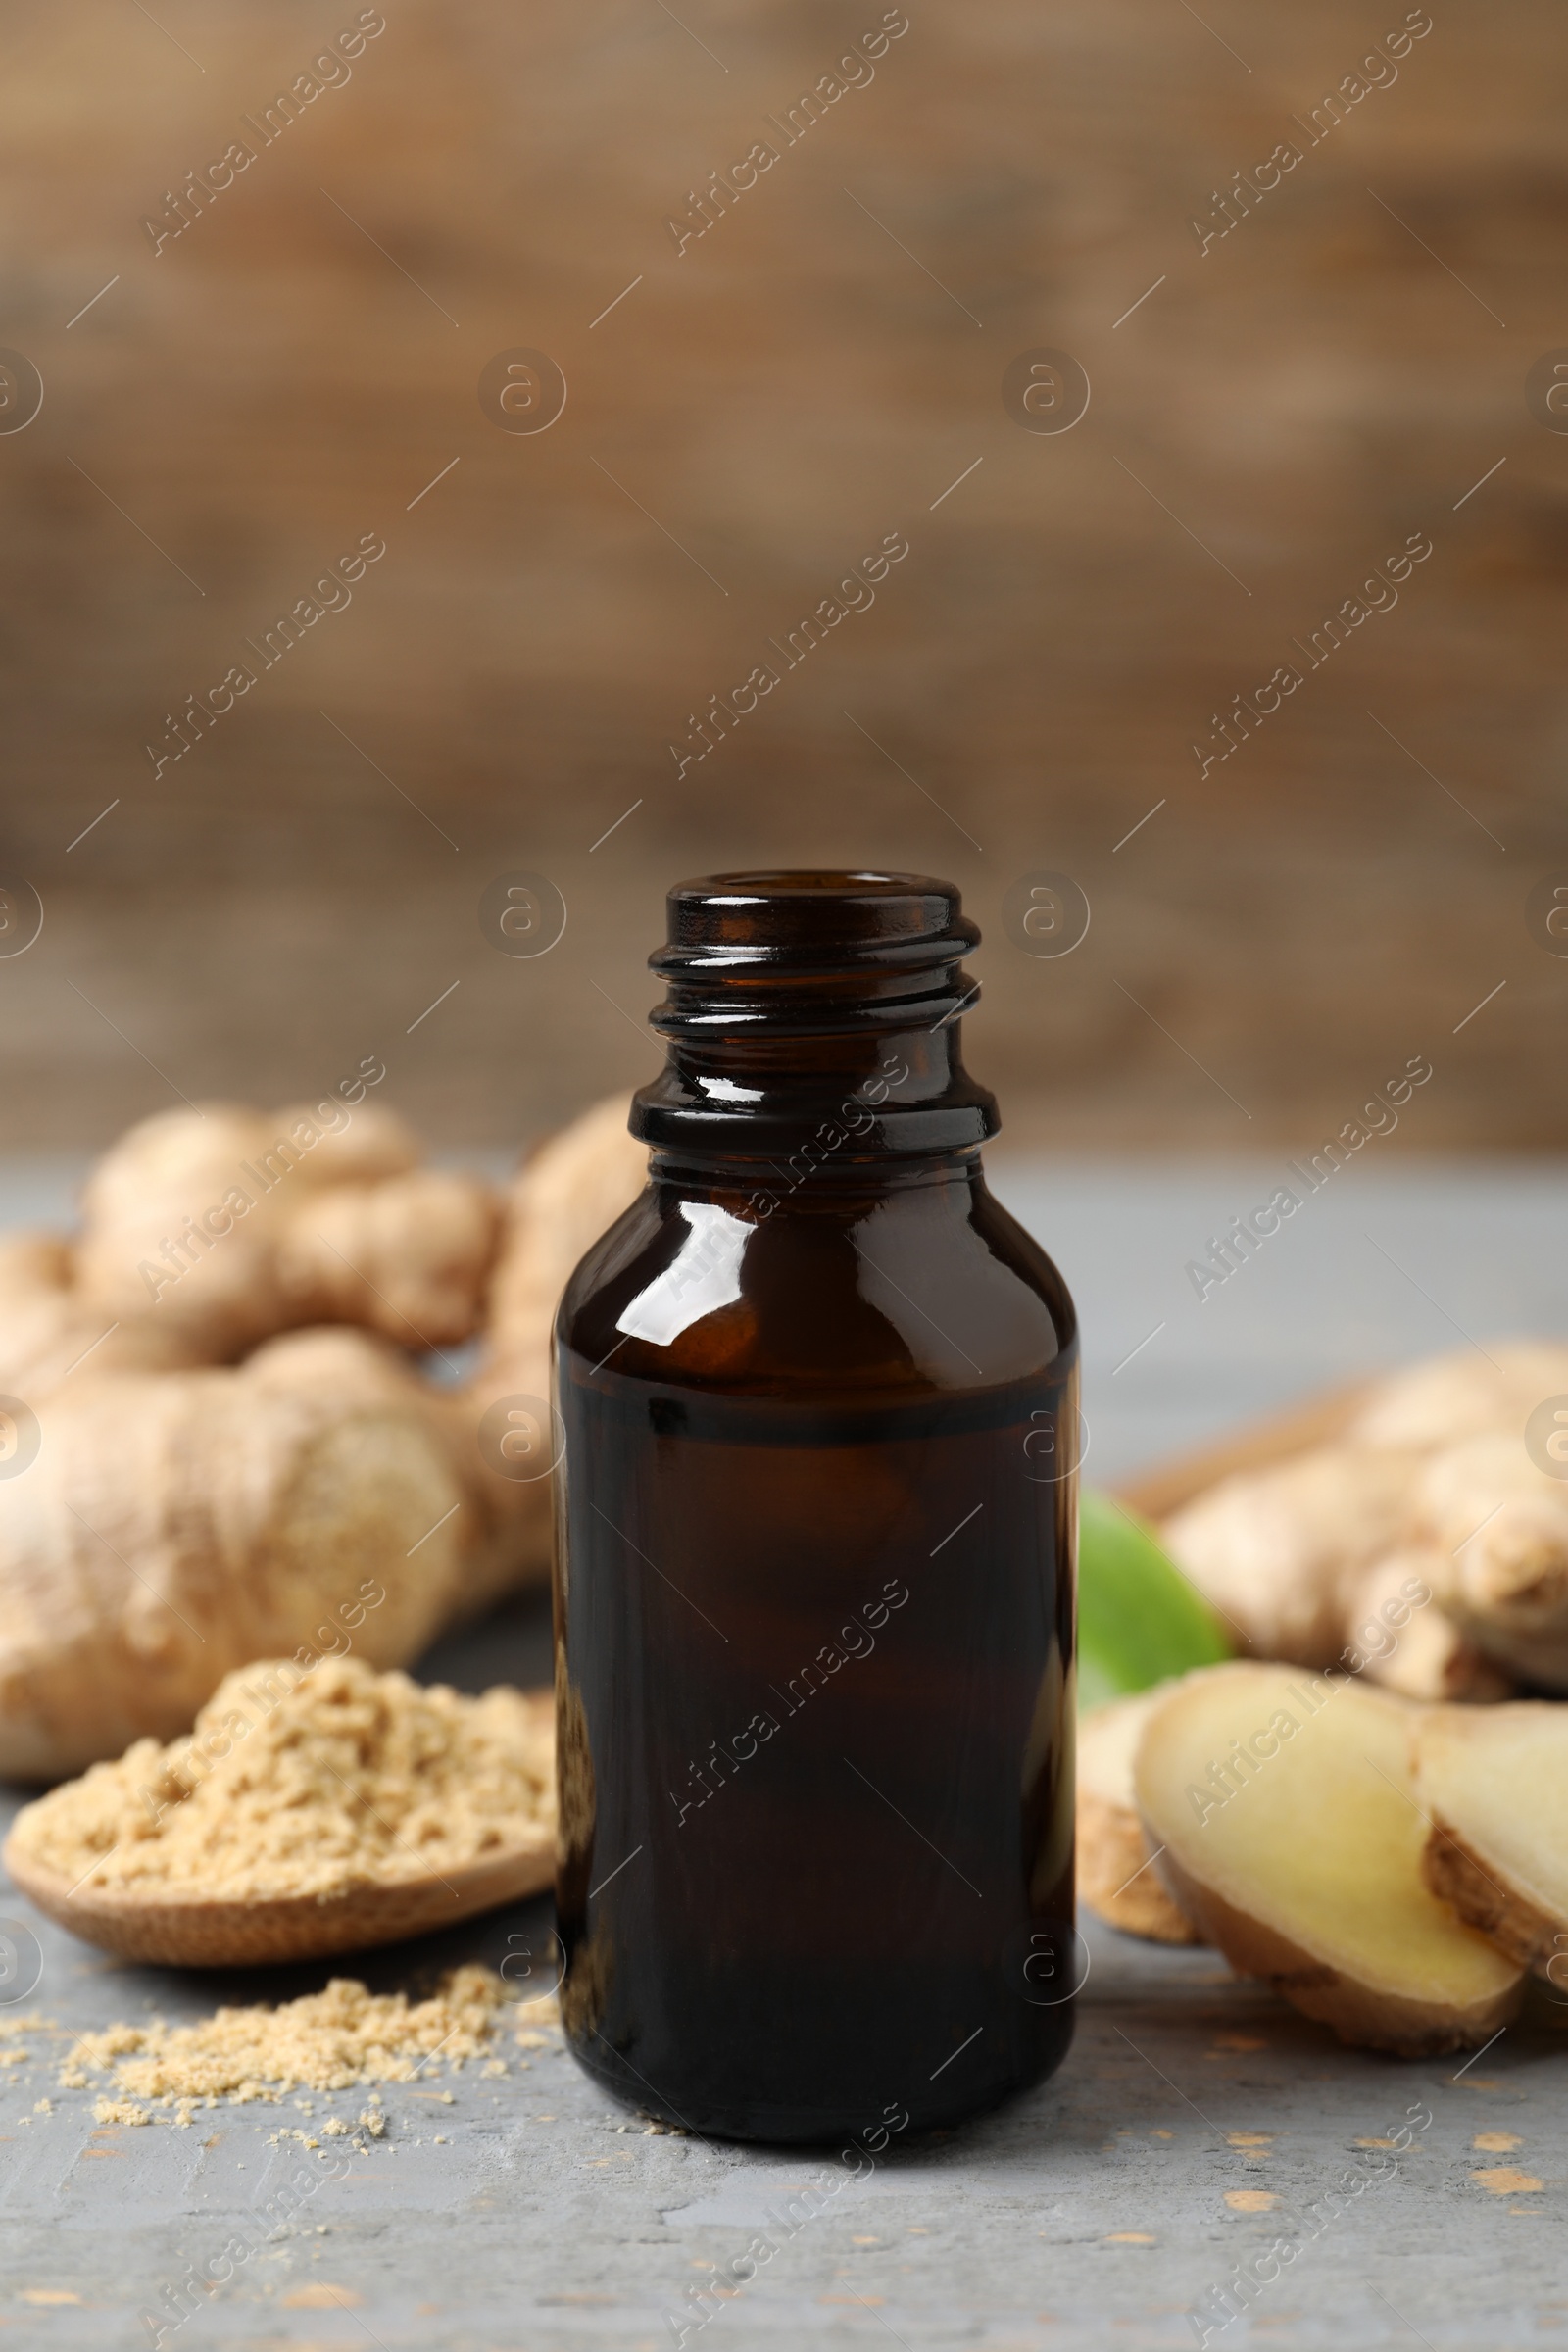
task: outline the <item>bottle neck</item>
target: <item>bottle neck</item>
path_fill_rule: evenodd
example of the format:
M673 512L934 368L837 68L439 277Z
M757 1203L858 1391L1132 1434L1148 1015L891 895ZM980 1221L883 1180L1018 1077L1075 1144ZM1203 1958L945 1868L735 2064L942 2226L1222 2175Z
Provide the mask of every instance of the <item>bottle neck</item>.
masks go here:
M778 1209L813 1209L852 1219L891 1193L929 1193L933 1190L969 1190L986 1179L977 1142L952 1152L864 1152L846 1129L825 1122L786 1157L765 1158L756 1152L721 1152L684 1145L649 1153L649 1177L654 1186L668 1186L684 1200L711 1200L732 1212L768 1216Z
M892 1197L912 1193L946 1198L958 1215L971 1215L974 1191L985 1186L979 1147L932 1154L856 1152L851 1141L835 1147L831 1130L811 1136L783 1158L686 1149L651 1152L650 1177L655 1188L666 1188L676 1201L709 1203L757 1226L777 1215L814 1217L852 1226Z
M634 1097L631 1131L654 1148L686 1158L771 1158L810 1146L857 1157L944 1153L973 1148L998 1131L995 1100L970 1079L962 1063L956 1022L941 1030L902 1028L836 1042L837 1051L803 1053L804 1041L757 1038L672 1042L663 1072Z
M651 1023L667 1041L666 1067L634 1098L630 1129L658 1152L688 1164L791 1159L813 1150L835 1164L970 1152L999 1129L995 1100L970 1078L962 1063L959 1015L979 995L960 961L979 934L958 912L956 890L916 876L726 876L670 893L670 945L650 960L669 989Z

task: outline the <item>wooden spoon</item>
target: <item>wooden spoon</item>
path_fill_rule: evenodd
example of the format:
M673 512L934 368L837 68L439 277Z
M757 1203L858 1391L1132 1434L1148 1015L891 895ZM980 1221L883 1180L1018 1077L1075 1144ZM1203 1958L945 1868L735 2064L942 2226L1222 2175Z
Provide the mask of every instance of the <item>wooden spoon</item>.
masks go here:
M17 1848L13 1835L0 1855L15 1885L47 1915L74 1935L130 1961L199 1968L273 1965L311 1960L433 1933L489 1909L544 1891L553 1880L555 1837L552 1824L531 1825L525 1839L444 1874L430 1872L363 1885L327 1896L298 1895L240 1900L126 1886L74 1885Z

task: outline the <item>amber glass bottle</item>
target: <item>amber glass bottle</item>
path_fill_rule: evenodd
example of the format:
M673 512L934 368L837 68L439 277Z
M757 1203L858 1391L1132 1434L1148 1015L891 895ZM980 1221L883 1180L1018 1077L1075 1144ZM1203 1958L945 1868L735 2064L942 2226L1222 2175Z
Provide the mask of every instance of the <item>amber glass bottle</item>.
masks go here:
M652 1148L650 1186L577 1267L558 1314L557 1651L563 1852L558 1890L567 2036L579 2061L620 2099L707 2133L802 2143L866 2128L897 2110L916 2130L954 2121L1044 2077L1063 2056L1071 2032L1076 1323L1060 1274L987 1190L978 1151L998 1125L994 1101L962 1069L957 1017L977 994L959 960L979 940L951 884L914 875L782 872L715 876L669 893L669 945L651 960L669 991L652 1021L669 1043L666 1069L635 1098L631 1130Z

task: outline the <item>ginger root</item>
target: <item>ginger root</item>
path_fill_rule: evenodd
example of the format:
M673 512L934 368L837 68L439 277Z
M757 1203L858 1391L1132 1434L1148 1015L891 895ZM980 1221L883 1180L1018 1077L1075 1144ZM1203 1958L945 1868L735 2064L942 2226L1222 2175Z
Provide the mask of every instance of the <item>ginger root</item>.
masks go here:
M1135 1787L1146 1832L1177 1902L1237 1968L1267 1981L1303 2013L1330 2025L1346 2042L1415 2055L1482 2044L1516 2013L1522 1996L1522 1969L1433 1892L1422 1870L1427 1828L1415 1796L1410 1737L1419 1712L1402 1700L1350 1681L1298 1677L1286 1666L1238 1661L1190 1675L1151 1712L1136 1754Z
M1315 1667L1334 1663L1346 1639L1347 1600L1353 1586L1394 1544L1400 1530L1412 1466L1408 1456L1326 1446L1260 1472L1232 1476L1178 1513L1161 1532L1174 1561L1260 1655Z
M126 1322L112 1319L76 1290L74 1250L62 1236L20 1231L0 1237L0 1395L30 1402L51 1393L78 1372L85 1381L111 1371L186 1369L208 1360L189 1333L149 1315Z
M514 1182L508 1205L504 1240L491 1287L485 1352L479 1368L453 1403L453 1429L476 1522L473 1570L479 1592L490 1596L514 1584L549 1577L551 1555L551 1482L547 1476L507 1476L494 1435L494 1423L515 1399L546 1407L551 1395L551 1342L556 1305L578 1261L646 1188L649 1153L627 1131L628 1097L616 1096L594 1106L530 1156Z
M505 1242L492 1284L487 1338L490 1362L547 1381L553 1317L564 1287L580 1258L640 1195L648 1182L648 1151L627 1132L630 1097L619 1095L600 1102L527 1159L513 1186Z
M547 1144L513 1187L485 1363L466 1384L443 1387L419 1375L402 1351L463 1340L481 1316L504 1206L481 1181L418 1169L415 1142L391 1112L334 1102L271 1118L221 1106L144 1121L108 1154L88 1183L80 1244L29 1235L0 1241L0 1776L57 1779L142 1739L181 1734L226 1672L254 1657L350 1647L371 1667L406 1665L445 1624L550 1569L550 1446L540 1447L539 1476L514 1480L485 1415L531 1397L548 1432L550 1328L556 1300L578 1257L643 1186L647 1154L627 1138L622 1098ZM227 1230L192 1239L228 1199Z
M1568 1348L1521 1341L1437 1359L1397 1375L1372 1390L1339 1441L1261 1470L1233 1475L1175 1513L1161 1531L1171 1555L1257 1654L1316 1667L1341 1665L1420 1699L1504 1698L1517 1678L1568 1690L1568 1485L1539 1471L1525 1449L1524 1429L1536 1406L1568 1390ZM1390 1600L1414 1591L1415 1608L1390 1616Z
M1543 1473L1529 1457L1518 1429L1485 1433L1432 1454L1419 1476L1411 1501L1413 1533L1428 1544L1429 1575L1440 1602L1453 1623L1504 1668L1519 1677L1557 1689L1568 1689L1568 1483Z
M268 1116L226 1103L162 1114L133 1127L101 1160L84 1189L84 1228L74 1253L75 1303L107 1324L165 1329L207 1363L228 1362L276 1332L318 1322L351 1322L378 1331L411 1350L461 1343L476 1329L499 1234L500 1205L491 1187L474 1177L420 1169L418 1146L400 1118L376 1105L332 1099Z
M24 1474L0 1480L0 1777L53 1780L147 1737L165 1740L185 1730L223 1675L253 1658L352 1648L369 1664L387 1668L413 1660L453 1612L463 1574L462 1491L448 1451L424 1415L411 1375L405 1396L372 1342L349 1333L276 1340L239 1368L112 1376L45 1400L38 1411L44 1443ZM291 1355L328 1338L344 1379L295 1380Z
M1494 1345L1490 1356L1474 1347L1422 1361L1379 1383L1365 1400L1347 1434L1358 1446L1431 1452L1489 1429L1523 1428L1533 1408L1545 1398L1568 1391L1568 1347L1550 1342L1521 1341Z
M1370 1681L1411 1699L1488 1703L1506 1699L1514 1688L1509 1678L1464 1634L1453 1613L1441 1606L1442 1568L1429 1547L1412 1544L1387 1554L1351 1579L1346 1591L1348 1641L1336 1658L1326 1661L1348 1671L1364 1672Z

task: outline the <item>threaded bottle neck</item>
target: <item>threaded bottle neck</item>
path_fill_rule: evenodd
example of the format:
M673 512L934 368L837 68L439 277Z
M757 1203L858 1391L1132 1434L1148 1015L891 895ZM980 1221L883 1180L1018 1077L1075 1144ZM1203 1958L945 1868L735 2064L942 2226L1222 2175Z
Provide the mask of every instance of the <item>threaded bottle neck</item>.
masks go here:
M632 1132L657 1148L748 1155L770 1152L852 1109L855 1155L928 1153L974 1147L999 1126L994 1099L970 1080L961 1063L957 1017L979 995L960 964L980 934L961 913L956 886L924 876L851 872L764 872L722 875L679 885L668 894L668 944L649 960L668 989L650 1020L669 1045L665 1070L633 1101Z

